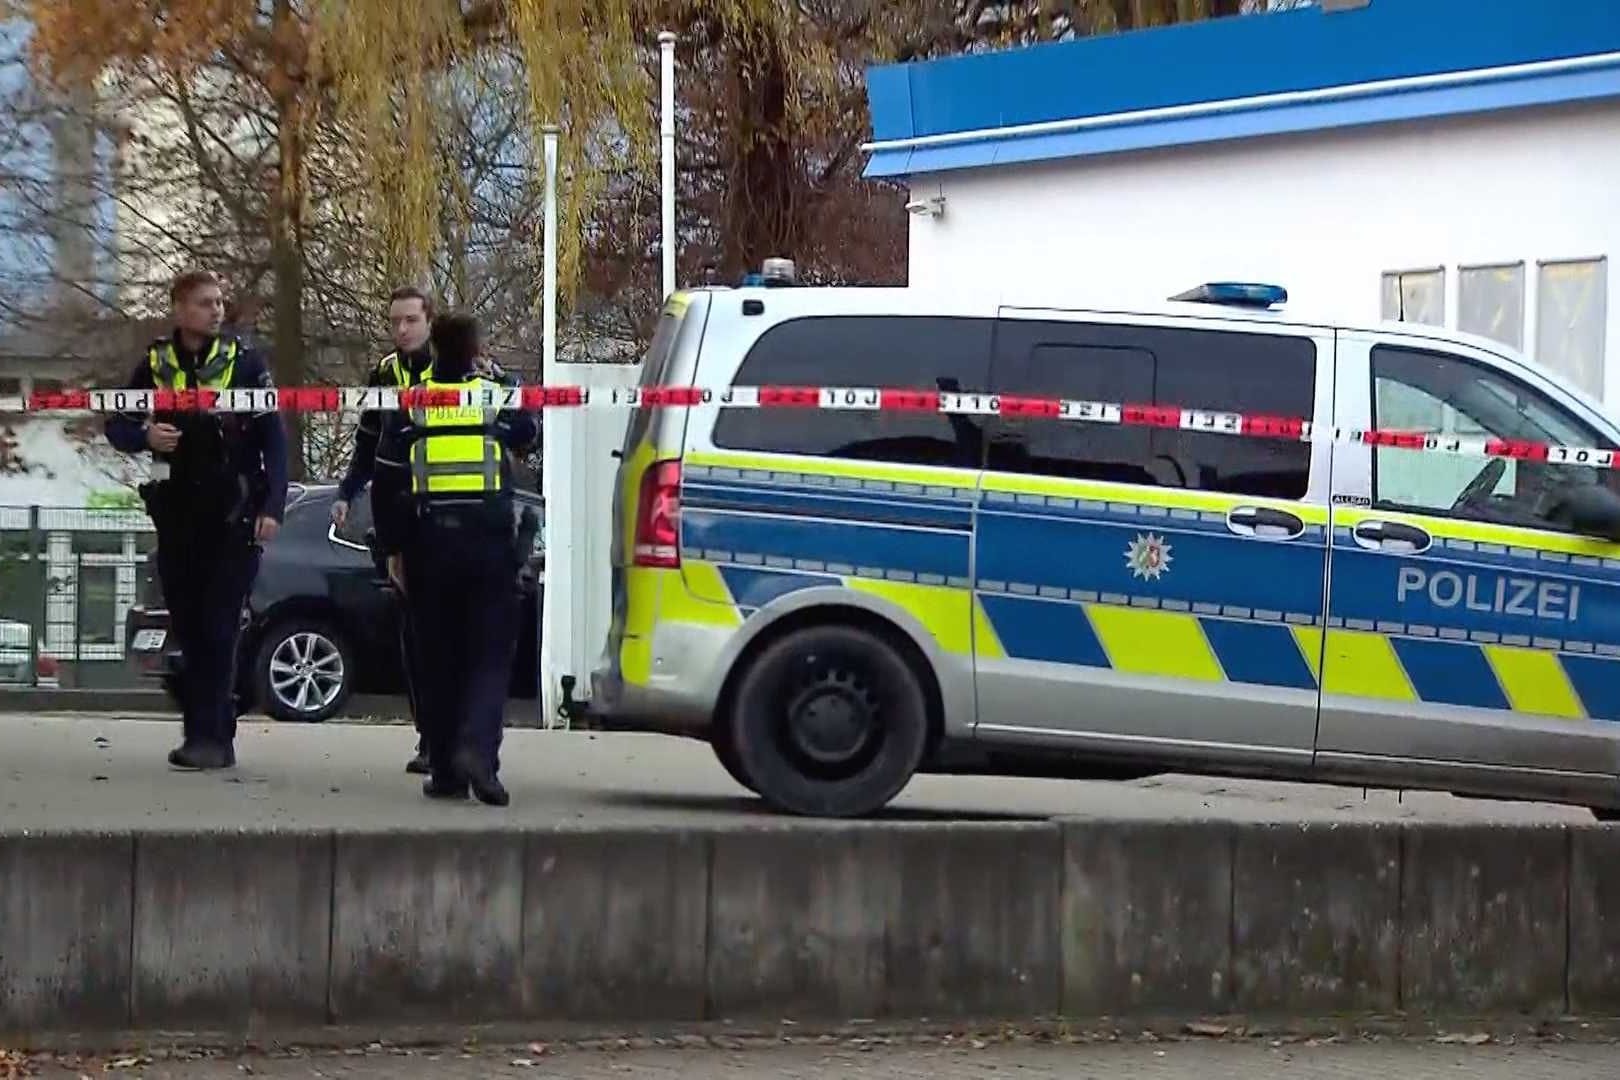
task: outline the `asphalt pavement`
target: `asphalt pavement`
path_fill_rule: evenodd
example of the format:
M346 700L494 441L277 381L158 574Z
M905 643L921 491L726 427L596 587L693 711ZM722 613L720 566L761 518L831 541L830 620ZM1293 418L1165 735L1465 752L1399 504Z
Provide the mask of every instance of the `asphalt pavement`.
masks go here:
M339 1052L282 1057L232 1056L202 1060L149 1062L137 1056L39 1066L35 1075L52 1079L103 1073L147 1080L238 1080L245 1076L291 1080L416 1080L483 1080L490 1077L569 1078L576 1080L1019 1080L1489 1080L1600 1080L1620 1074L1620 1046L1582 1043L1477 1046L1428 1042L1370 1042L1274 1045L1267 1042L1069 1045L990 1045L961 1042L949 1046L797 1046L755 1050L677 1049L556 1052L538 1044L487 1051Z
M166 753L179 741L177 720L104 715L0 713L0 831L189 830L204 827L249 830L328 828L387 829L738 825L772 820L758 799L729 778L703 743L663 736L512 729L506 734L502 774L514 800L506 809L429 801L403 768L414 747L415 733L404 724L335 723L304 725L248 720L240 725L237 768L219 774L180 773L167 766ZM1224 818L1243 821L1340 820L1446 820L1591 823L1584 808L1455 798L1447 795L1180 776L1121 782L918 776L882 816L894 820L1109 818Z

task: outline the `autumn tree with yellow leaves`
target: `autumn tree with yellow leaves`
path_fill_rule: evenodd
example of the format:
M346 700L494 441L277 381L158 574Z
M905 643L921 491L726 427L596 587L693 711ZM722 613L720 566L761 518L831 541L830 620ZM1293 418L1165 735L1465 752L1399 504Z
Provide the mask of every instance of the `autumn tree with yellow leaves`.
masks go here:
M537 239L531 218L492 222L481 200L496 173L530 189L517 204L530 215L539 126L558 122L563 128L559 277L566 295L616 307L621 324L643 327L658 304L656 34L666 28L680 35L680 279L700 280L706 268L727 281L771 254L794 256L812 281L903 281L905 220L898 191L861 181L859 144L868 131L862 75L865 65L1234 13L1240 0L21 0L34 25L33 56L39 72L58 83L82 85L132 77L163 87L180 108L200 170L228 202L235 183L255 186L235 209L261 233L276 378L286 385L307 381L309 326L331 324L331 312L311 311L311 287L327 307L348 288L354 311L364 310L390 282L429 279L461 304L482 301L467 279L468 236L507 227L517 244ZM467 125L479 96L514 94L523 99L491 124L526 125L528 160L487 161ZM253 154L236 153L218 131L195 121L202 83L239 92L239 106L264 133ZM516 279L532 265L517 257L502 271Z
M535 115L557 115L564 99L577 130L588 130L613 111L629 60L615 41L627 41L629 5L623 0L504 0L469 4L439 0L29 0L34 53L40 73L61 84L98 82L111 75L135 73L185 88L208 71L251 83L264 101L275 148L263 224L271 257L274 371L281 382L294 385L305 378L305 265L303 254L309 210L309 149L321 125L348 122L387 269L402 275L422 268L438 225L440 164L433 152L438 85L454 65L501 37L516 42L523 55Z

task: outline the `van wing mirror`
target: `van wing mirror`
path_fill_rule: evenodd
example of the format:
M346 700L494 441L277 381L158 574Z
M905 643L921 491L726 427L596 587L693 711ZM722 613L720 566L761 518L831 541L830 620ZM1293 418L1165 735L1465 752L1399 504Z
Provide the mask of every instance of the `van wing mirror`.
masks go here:
M1550 516L1554 522L1565 526L1582 535L1620 543L1620 496L1602 483L1570 484L1560 492Z

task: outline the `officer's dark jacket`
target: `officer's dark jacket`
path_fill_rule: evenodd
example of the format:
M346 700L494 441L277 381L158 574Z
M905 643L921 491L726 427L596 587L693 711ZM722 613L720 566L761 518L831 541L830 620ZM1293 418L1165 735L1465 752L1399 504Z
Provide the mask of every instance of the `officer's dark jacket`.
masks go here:
M144 427L147 422L174 424L182 433L175 452L153 456L168 462L177 481L206 474L231 475L246 479L255 498L247 510L254 516L284 517L288 482L286 429L279 412L273 410L255 414L206 413L197 411L113 413L106 419L105 434L113 447L128 454L148 449ZM256 351L226 337L219 342L221 349L234 343L237 351L226 390L273 386L267 364ZM182 348L177 331L172 337L155 340L149 348L162 351L172 346L180 369L188 375L187 386L191 388L200 357L209 356L215 342L211 338L197 354ZM127 389L156 389L149 353L142 356L128 380Z
M540 438L540 424L532 412L520 410L500 410L493 426L494 434L507 452L501 458L501 470L506 494L496 502L505 511L511 514L513 481L511 455L527 454ZM408 511L410 496L406 493L397 503L402 509L397 513L384 512L374 503L378 544L385 553L392 554L403 550L407 542L413 516ZM505 386L520 386L520 380L497 367L484 377ZM409 447L406 441L409 431L408 424L400 430L399 460L408 462ZM441 382L457 381L466 375L438 372L434 377ZM404 491L409 492L409 464L402 470Z
M354 450L349 466L339 485L339 498L351 502L371 483L375 482L381 490L373 492L373 504L390 500L408 487L408 475L396 438L406 422L401 412L368 410L360 415ZM392 353L374 366L366 382L367 387L394 387L422 381L433 364L431 349L425 346L417 351Z

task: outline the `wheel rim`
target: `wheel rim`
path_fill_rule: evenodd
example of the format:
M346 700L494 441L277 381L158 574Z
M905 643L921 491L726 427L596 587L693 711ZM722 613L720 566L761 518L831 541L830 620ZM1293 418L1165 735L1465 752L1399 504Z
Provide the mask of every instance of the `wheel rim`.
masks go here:
M867 766L876 755L884 738L880 701L862 674L852 666L810 658L795 685L788 687L779 732L781 748L804 773L824 779L839 779L855 774Z
M285 638L272 653L269 668L270 689L277 702L289 711L306 714L316 712L329 706L335 701L343 685L345 670L342 655L334 642L317 631L300 631Z

